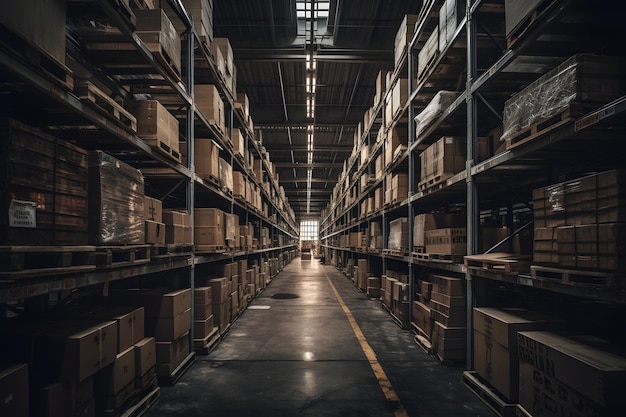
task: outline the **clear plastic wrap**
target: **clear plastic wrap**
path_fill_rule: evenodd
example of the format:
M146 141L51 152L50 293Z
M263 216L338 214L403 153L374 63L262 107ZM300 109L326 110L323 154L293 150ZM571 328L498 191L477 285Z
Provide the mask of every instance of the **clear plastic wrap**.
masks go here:
M121 161L101 151L92 151L89 155L89 231L90 243L99 245L140 244L145 243L145 237L144 222L145 218L144 203L144 179L140 171Z
M389 225L390 229L389 230L388 249L395 250L408 250L409 246L408 235L408 218L403 217L395 220L391 221Z
M233 192L233 173L232 166L225 160L219 157L219 177L222 187L225 187L229 192Z
M554 116L565 109L571 102L580 102L607 103L625 93L624 82L622 81L620 60L614 57L607 57L584 54L579 54L569 58L557 67L545 74L508 100L505 104L503 118L503 133L501 139L505 140L515 134L531 126L534 122Z
M429 104L415 117L416 133L416 138L418 142L420 134L426 130L458 97L460 93L456 92L442 90L435 94L435 95Z

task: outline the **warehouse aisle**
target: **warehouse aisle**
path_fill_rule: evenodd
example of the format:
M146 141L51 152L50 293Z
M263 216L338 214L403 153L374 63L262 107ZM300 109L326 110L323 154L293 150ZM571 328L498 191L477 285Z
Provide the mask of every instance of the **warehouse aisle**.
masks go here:
M196 361L174 387L162 387L159 401L146 413L148 417L252 416L256 417L301 416L394 416L433 416L476 417L493 416L490 412L461 382L461 367L445 367L426 354L414 343L411 333L400 329L376 301L369 299L333 267L322 265L316 260L296 259L283 270L232 326L229 332L209 356L196 356ZM393 390L384 394L380 384L385 385L386 376ZM377 360L369 361L366 355L369 346L375 353ZM356 338L353 325L359 329L366 340ZM336 296L333 286L344 302L343 306ZM354 325L348 318L348 314L354 317ZM376 367L379 362L384 372ZM394 398L396 392L400 405Z

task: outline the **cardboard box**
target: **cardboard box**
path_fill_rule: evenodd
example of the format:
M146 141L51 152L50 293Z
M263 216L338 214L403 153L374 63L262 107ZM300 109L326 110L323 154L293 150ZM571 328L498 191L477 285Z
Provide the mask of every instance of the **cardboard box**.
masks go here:
M3 401L0 401L0 415L15 417L29 417L29 373L27 364L16 364L0 370L0 397Z
M446 136L439 139L423 151L420 155L420 163L421 169L420 184L426 183L431 180L436 180L439 178L449 177L465 169L466 155L465 142L464 138L450 136Z
M48 328L35 336L35 362L34 366L40 369L49 369L49 378L56 378L61 382L79 382L84 380L115 361L118 346L117 337L117 321L96 322L88 320L63 320L50 323Z
M406 55L407 47L413 36L419 15L415 14L406 14L404 17L396 33L394 44L394 63L397 67L403 56Z
M518 335L518 349L520 363L526 363L574 391L587 399L586 403L595 403L605 412L600 415L617 415L610 412L619 410L618 415L623 409L623 392L622 388L626 383L626 358L611 352L611 346L608 342L583 334L559 334L547 331L521 331ZM534 405L527 400L532 399L533 393L527 390L534 390L534 382L530 387L526 385L520 387L520 391L523 395L524 405L529 406ZM523 382L529 382L526 378ZM543 391L548 387L542 387ZM562 404L567 408L568 404Z
M465 255L467 251L467 233L466 228L445 228L443 229L433 229L425 232L426 244L425 248L426 253L433 254Z
M519 385L518 348L518 332L532 330L555 328L562 325L561 321L546 315L523 309L501 309L485 307L473 308L474 356L474 365L476 372L494 388L508 399L514 402L518 401Z
M136 367L135 358L135 348L132 346L117 355L113 365L104 369L96 374L94 378L95 394L98 397L105 397L110 395L114 395L120 392L129 385L134 383Z
M179 123L175 116L170 113L158 100L133 100L126 104L127 109L137 118L137 136L149 145L163 149L162 144L178 153L180 149L179 142Z
M231 292L231 277L222 277L218 278L209 279L204 285L211 286L212 290L212 305L221 304L227 301Z
M425 304L418 301L414 301L412 311L412 321L426 337L430 340L432 334L432 330L433 322L431 315L431 309Z
M225 132L225 116L224 103L216 86L214 85L200 85L196 84L194 87L194 95L196 99L196 105L199 110L206 118L210 123L215 124L220 128L222 132Z
M165 342L174 340L182 336L190 330L191 322L191 308L189 308L175 317L146 318L146 331L147 335L154 336L157 342Z
M211 314L203 320L194 320L194 339L203 339L210 335L213 331L214 327L214 322L213 315Z
M204 179L211 178L217 182L219 179L219 150L216 144L211 139L197 138L194 141L194 156L195 172L199 177Z
M418 78L422 78L426 75L427 71L426 71L432 64L439 53L439 29L437 25L433 30L431 34L424 45L420 50L418 54L418 69L417 74Z
M39 417L65 417L69 416L84 417L89 417L95 415L95 410L92 415L93 407L86 407L87 404L93 403L94 389L93 376L85 380L78 383L68 383L56 382L43 386L34 392L35 399L30 403L35 404L35 409L31 411L31 415Z
M116 321L117 325L117 339L118 343L117 350L118 354L144 338L144 323L145 311L143 307L112 306L100 308L89 313L84 317L89 319L110 320Z
M224 226L224 211L217 208L196 208L194 214L195 227L202 226L213 227L215 226L223 228Z
M154 337L145 337L134 345L135 355L135 377L140 378L156 366L156 341Z
M144 206L145 210L145 220L149 221L158 222L163 222L163 217L162 202L159 200L151 197L145 196Z
M191 307L191 289L187 288L173 291L169 291L162 289L156 289L145 293L145 316L148 318L172 318L177 316Z
M145 223L145 243L149 244L160 245L164 245L166 241L166 229L164 223L146 220Z
M202 287L198 287L194 288L194 301L195 305L204 305L212 303L212 287L208 286L204 286Z
M222 246L225 246L225 241L224 230L222 226L210 226L206 227L200 226L196 226L194 229L194 243L197 245Z
M204 320L208 317L212 315L212 303L208 303L210 304L194 304L194 309L193 316L194 320Z

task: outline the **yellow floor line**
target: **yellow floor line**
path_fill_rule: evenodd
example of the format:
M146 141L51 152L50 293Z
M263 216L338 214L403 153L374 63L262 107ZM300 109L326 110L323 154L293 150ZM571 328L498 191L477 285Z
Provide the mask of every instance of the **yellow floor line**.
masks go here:
M371 367L385 397L390 402L395 403L394 416L399 417L408 417L408 415L400 402L399 398L382 367L378 361L375 353L364 335L350 310L347 306L329 277L324 268L321 268L331 288L342 308L365 355L368 360Z

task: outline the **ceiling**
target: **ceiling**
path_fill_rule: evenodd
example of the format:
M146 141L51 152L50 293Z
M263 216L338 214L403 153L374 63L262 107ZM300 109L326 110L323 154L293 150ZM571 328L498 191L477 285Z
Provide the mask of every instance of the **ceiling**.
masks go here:
M351 155L356 127L373 103L376 76L381 69L393 70L393 52L395 35L405 14L418 14L422 1L385 0L214 0L214 37L228 37L233 50L236 69L237 91L248 95L251 114L255 128L277 169L280 184L284 187L288 201L298 219L317 218L328 203L344 162ZM314 118L307 118L306 61L306 50L314 49L317 63ZM310 22L298 17L297 9L311 10L312 5L318 12L312 32ZM308 164L307 126L314 125L312 164ZM309 167L311 171L311 181L307 181Z

